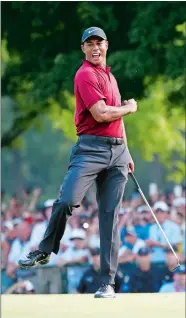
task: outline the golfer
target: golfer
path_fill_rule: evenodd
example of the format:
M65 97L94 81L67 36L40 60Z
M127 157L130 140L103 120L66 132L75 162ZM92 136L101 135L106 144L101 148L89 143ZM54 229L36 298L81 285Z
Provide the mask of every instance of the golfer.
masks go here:
M74 85L76 101L75 121L78 139L72 149L68 171L63 184L59 198L54 203L51 218L43 239L39 246L39 250L29 253L26 258L19 261L19 265L23 268L30 268L38 264L45 264L49 262L51 252L57 254L59 249L60 241L64 233L66 224L68 217L72 215L73 208L78 207L91 185L96 182L97 188L97 198L99 209L100 247L100 287L95 294L95 298L111 298L115 297L114 285L116 272L118 263L118 253L120 242L120 234L118 228L118 214L128 176L129 169L134 173L134 164L128 149L126 134L123 122L123 116L137 112L137 102L133 99L121 103L121 98L116 80L110 70L106 63L108 44L107 38L103 30L97 27L90 27L83 32L81 43L81 48L85 56L83 64L76 73L74 81Z

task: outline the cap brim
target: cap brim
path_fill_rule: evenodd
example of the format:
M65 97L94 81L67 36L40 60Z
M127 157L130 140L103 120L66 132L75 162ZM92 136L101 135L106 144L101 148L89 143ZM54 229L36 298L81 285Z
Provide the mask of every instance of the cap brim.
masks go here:
M107 39L99 35L95 34L90 34L92 35L89 35L83 39L82 40L81 44L82 42L82 44L88 39L92 37L97 37L103 40L107 40Z
M84 240L86 238L78 237L73 237L71 238L70 239L70 240L79 239Z
M168 210L164 210L160 208L156 208L155 211L156 212L164 212L162 213L167 212L168 212Z

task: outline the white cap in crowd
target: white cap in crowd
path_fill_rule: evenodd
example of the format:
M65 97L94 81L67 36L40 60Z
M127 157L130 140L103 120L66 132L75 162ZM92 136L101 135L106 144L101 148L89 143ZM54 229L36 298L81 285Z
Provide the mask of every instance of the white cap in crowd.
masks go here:
M149 208L145 205L143 205L137 208L137 213L145 212L149 212Z
M154 207L153 207L155 211L159 210L159 209L165 212L168 212L169 210L169 208L167 204L163 201L157 201L154 205Z
M86 232L82 229L73 229L70 237L70 241L71 240L78 238L76 239L82 239L82 240L86 239Z
M45 208L52 207L55 200L53 199L49 199L44 202L44 206Z
M28 280L24 281L24 284L26 291L34 291L35 289L33 284Z
M180 198L176 198L173 202L173 206L175 207L186 206L186 198L182 197L178 197Z
M9 229L10 230L14 229L12 228L14 227L12 222L10 221L5 221L4 223L3 221L3 226Z

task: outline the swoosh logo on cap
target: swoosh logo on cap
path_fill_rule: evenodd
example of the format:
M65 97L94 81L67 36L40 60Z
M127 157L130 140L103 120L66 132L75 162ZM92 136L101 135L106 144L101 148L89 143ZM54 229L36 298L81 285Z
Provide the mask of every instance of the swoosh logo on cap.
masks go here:
M95 28L94 30L88 31L88 33L93 33L91 32L95 31Z

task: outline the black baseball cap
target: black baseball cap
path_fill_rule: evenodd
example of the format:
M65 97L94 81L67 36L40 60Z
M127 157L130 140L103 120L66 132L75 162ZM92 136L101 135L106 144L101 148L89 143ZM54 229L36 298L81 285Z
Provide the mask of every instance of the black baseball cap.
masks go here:
M150 254L150 249L147 247L144 247L140 248L137 254L140 256L145 256Z
M96 247L97 248L91 248L90 251L92 256L100 255L100 248Z
M81 43L84 43L88 38L93 36L97 36L103 39L103 40L107 40L106 34L105 33L101 28L95 27L91 27L87 29L86 29L83 34L82 36Z

